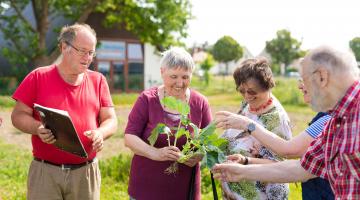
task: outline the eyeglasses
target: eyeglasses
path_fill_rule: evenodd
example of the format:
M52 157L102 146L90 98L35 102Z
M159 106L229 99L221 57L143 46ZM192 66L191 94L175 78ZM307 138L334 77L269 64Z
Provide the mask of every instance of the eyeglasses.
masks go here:
M258 94L259 93L251 89L247 90L243 89L239 89L239 92L243 95L245 95L246 92L247 94L253 96Z
M96 52L94 51L84 51L86 50L79 49L74 46L69 42L65 41L65 43L71 47L75 50L76 50L77 54L82 57L86 55L87 55L93 58L94 57L96 56Z
M300 77L298 80L299 82L299 84L304 84L305 79L306 80L316 73L319 72L319 69L314 70L312 73L311 73L303 78Z

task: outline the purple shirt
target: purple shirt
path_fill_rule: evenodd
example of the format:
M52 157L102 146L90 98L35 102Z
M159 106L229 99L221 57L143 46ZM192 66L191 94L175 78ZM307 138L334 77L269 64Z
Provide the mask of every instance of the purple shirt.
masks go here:
M183 164L179 164L178 172L173 175L168 175L163 171L173 163L172 161L155 161L139 155L134 155L131 166L129 185L128 189L129 195L137 200L159 200L163 199L182 200L187 199L189 190L192 168ZM156 88L152 88L141 93L128 117L128 123L124 134L132 134L137 136L149 144L147 139L158 123L165 123L171 126L177 123L178 119L171 119L168 112L164 111L160 103ZM189 116L191 121L199 127L202 128L206 127L211 122L211 111L207 99L202 95L195 91L191 90L189 102L190 108L190 112ZM200 181L200 166L196 165L195 185L194 192L196 200L201 200ZM166 135L160 134L154 146L158 148L164 147L168 145ZM181 150L186 141L185 135L177 140L177 147ZM175 144L173 136L171 139L171 145Z

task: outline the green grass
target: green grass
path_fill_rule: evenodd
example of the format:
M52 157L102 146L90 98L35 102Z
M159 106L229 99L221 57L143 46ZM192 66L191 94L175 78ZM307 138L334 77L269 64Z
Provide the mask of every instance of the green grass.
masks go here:
M1 140L0 143L0 196L5 200L26 200L26 189L27 173L32 157L30 152L17 148L13 145L4 144ZM128 177L131 161L131 156L127 154L121 154L104 160L100 160L99 164L102 176L101 193L101 199L104 200L128 199L127 189ZM202 185L201 184L202 199L207 200L213 199L210 175L209 170L203 167L201 175ZM296 200L301 199L301 188L299 183L296 188L295 184L290 184L291 191L289 200ZM218 180L216 182L218 195L221 196L221 191Z
M11 108L15 105L15 101L9 96L0 96L0 108Z
M1 140L0 142L0 197L6 200L25 200L26 187L27 175L28 170L32 156L30 152L26 150L25 151L13 145L4 144Z

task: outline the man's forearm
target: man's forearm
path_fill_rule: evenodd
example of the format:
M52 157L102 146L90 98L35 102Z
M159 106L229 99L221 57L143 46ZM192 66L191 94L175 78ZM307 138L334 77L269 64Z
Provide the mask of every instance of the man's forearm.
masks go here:
M41 122L37 120L36 121L33 117L26 113L21 111L17 111L19 112L13 112L11 117L13 126L25 133L32 134L37 134L37 130L41 124Z
M245 180L259 181L279 183L285 183L301 181L302 182L315 177L315 176L306 171L300 164L300 160L286 160L288 161L279 162L271 164L267 164L251 165L245 166L243 175Z
M108 138L116 132L117 128L117 119L115 118L111 118L107 119L101 123L98 129L103 135L103 138L106 139Z

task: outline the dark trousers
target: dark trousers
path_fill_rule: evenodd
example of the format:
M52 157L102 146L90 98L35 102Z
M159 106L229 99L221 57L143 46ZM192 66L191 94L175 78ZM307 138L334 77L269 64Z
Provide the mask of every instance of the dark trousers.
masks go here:
M332 200L334 199L334 195L330 186L329 182L327 180L317 177L319 178L314 178L302 183L302 199L305 200Z

